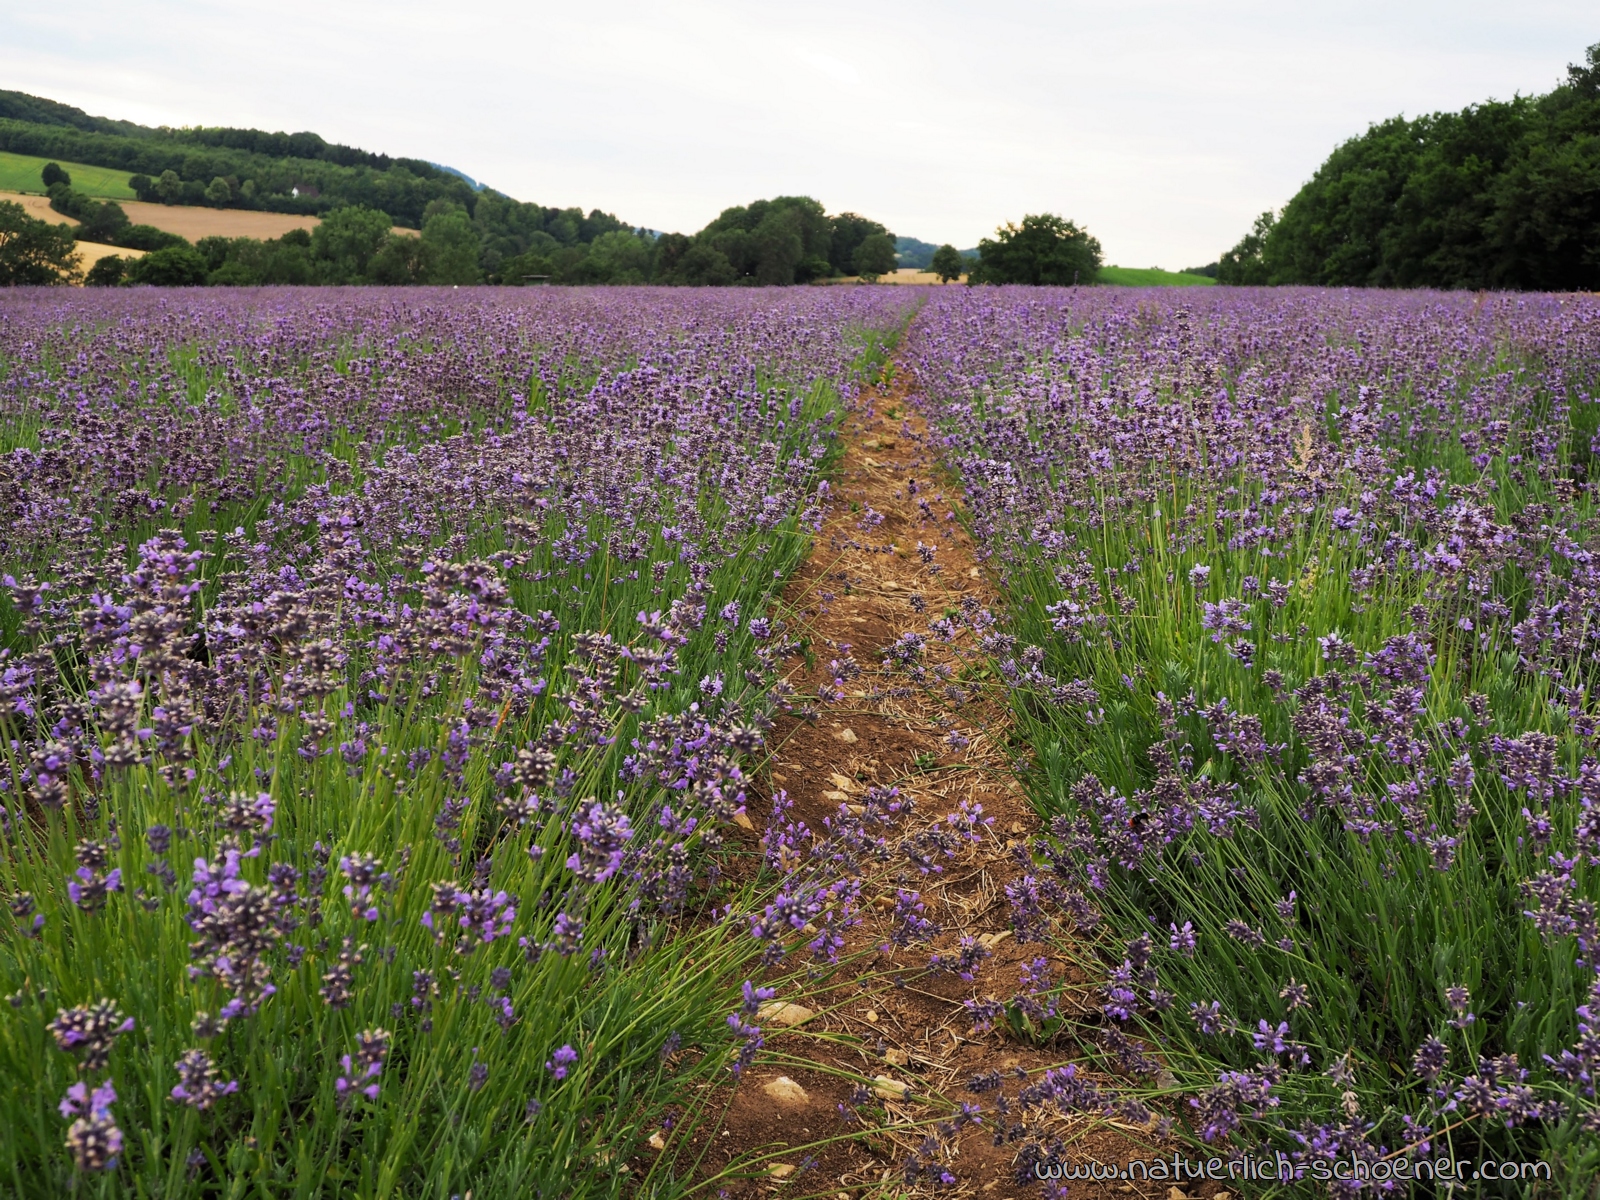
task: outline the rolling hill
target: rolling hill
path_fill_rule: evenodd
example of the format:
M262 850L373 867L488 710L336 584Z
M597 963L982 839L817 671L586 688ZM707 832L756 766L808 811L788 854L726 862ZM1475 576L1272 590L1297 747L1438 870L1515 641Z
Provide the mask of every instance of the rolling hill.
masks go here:
M420 228L429 205L442 201L474 214L480 200L493 199L519 207L512 225L551 232L557 241L582 241L584 229L565 240L554 229L565 217L598 233L629 227L615 217L601 212L526 204L479 185L461 172L420 159L394 156L329 142L312 132L287 133L235 128L153 127L91 115L68 104L0 89L0 170L6 173L0 184L14 190L41 190L37 172L46 160L58 162L72 174L74 187L87 195L313 216L353 203L382 210L399 225Z

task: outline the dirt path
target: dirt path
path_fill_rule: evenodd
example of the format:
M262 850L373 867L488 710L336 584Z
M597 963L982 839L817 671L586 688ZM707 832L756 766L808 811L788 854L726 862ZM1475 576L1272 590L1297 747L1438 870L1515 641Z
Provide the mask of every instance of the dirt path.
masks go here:
M788 1029L776 1008L764 1009L765 1057L739 1082L707 1165L714 1170L745 1155L765 1155L769 1178L719 1181L707 1194L853 1197L926 1194L1020 1200L1041 1195L1039 1183L1017 1179L1017 1092L1072 1057L1072 1045L1022 1043L997 1027L977 1033L964 1001L1009 998L1022 988L1023 967L1042 958L1051 976L1079 982L1071 1006L1093 1008L1094 994L1051 944L1018 942L1006 889L1029 872L1027 844L1040 825L1009 769L1007 713L997 691L975 676L978 653L929 640L920 657L922 683L880 667L886 648L943 614L980 612L998 601L952 511L951 481L942 474L904 374L862 396L843 430L845 450L832 512L785 599L808 635L815 665L791 676L797 692L811 697L843 676L843 697L823 706L818 720L784 719L773 733L769 785L794 805L783 819L819 831L842 804L861 805L869 788L894 788L917 807L897 837L943 828L963 804L982 806L980 833L924 874L901 860L863 887L864 921L846 934L841 969L773 1002L798 1004L816 1014ZM1073 1154L1111 1164L1142 1153L1101 1119L1046 1110L1028 1115L1031 1133L1044 1128L1069 1142ZM958 959L965 937L986 953L969 981L956 971L929 974L930 955ZM1166 1185L1079 1184L1072 1196L1170 1196ZM906 945L905 894L911 891L938 934ZM962 1102L981 1105L982 1123L952 1131L948 1119ZM771 798L751 807L755 837L771 818ZM999 1071L999 1089L969 1089L973 1077ZM852 659L863 669L854 679L835 667Z

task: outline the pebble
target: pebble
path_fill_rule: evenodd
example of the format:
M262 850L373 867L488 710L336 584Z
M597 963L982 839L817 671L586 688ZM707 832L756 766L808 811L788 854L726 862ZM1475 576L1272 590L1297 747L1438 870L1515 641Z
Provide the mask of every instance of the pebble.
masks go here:
M857 742L858 738L852 729L847 727L834 731L833 736L835 739L843 743L849 744Z
M780 1076L764 1085L763 1090L768 1096L782 1104L797 1105L809 1104L809 1096L803 1087L786 1076Z
M801 1005L777 1001L769 1001L758 1008L757 1021L763 1024L770 1023L785 1027L793 1027L811 1019L817 1014L812 1010Z
M873 1082L873 1092L877 1097L887 1100L904 1100L909 1089L907 1084L893 1079L885 1075L878 1075Z

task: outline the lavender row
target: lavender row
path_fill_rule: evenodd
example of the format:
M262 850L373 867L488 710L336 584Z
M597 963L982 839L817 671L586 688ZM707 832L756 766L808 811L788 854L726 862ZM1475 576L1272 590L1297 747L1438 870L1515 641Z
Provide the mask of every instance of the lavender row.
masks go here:
M1600 1168L1600 1120L1592 1079L1600 1063L1600 749L1600 627L1592 469L1600 394L1600 303L1586 297L1238 290L1200 296L1131 292L989 290L935 297L912 325L908 352L969 502L969 521L1009 593L1010 624L980 636L1031 748L1021 768L1050 825L1013 900L1020 937L1066 929L1095 956L1099 1026L1076 1029L1124 1079L1124 1097L1159 1098L1178 1129L1204 1143L1271 1146L1309 1177L1335 1160L1503 1157L1544 1160L1577 1189ZM979 1017L1034 1032L1064 1023L1033 987L1022 997L979 1004ZM1062 1107L1113 1112L1113 1093L1074 1085L1055 1098ZM1062 1151L1043 1137L1028 1150L1033 1161Z
M760 897L719 879L719 852L774 710L798 705L779 677L794 640L766 611L821 516L839 411L905 315L899 297L857 294L297 293L8 296L0 334L6 604L0 680L0 883L10 907L0 940L0 1178L19 1196L96 1186L198 1196L223 1187L497 1194L612 1192L648 1122L739 1051L724 1018L740 1006L737 978L769 940L731 937L710 911L760 911Z

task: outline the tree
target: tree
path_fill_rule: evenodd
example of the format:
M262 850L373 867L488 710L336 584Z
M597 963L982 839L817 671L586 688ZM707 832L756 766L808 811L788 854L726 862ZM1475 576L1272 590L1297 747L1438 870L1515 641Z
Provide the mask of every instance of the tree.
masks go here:
M598 235L590 245L589 252L575 273L574 281L583 283L638 284L646 282L649 274L652 247L650 240L628 231L616 230Z
M231 259L214 269L207 277L207 285L212 286L254 286L260 282L255 272L243 262Z
M182 196L183 188L183 182L179 176L174 170L169 169L164 171L156 181L153 189L160 202L167 204L175 203Z
M421 282L433 284L471 284L480 282L482 277L479 262L481 243L464 208L437 201L429 206L442 205L425 218L421 236Z
M205 198L209 204L221 207L231 203L233 199L233 190L225 179L217 176L206 189Z
M311 233L310 245L313 257L324 264L328 282L363 282L368 278L371 261L391 236L392 221L388 214L376 209L356 205L337 209L327 214Z
M40 173L46 191L56 183L71 184L70 174L53 161L46 164Z
M140 224L133 224L124 228L118 236L114 244L125 248L152 251L174 246L188 245L187 240L179 235L161 230L153 226Z
M97 260L90 268L85 278L86 286L103 287L118 286L124 281L126 261L118 255L106 255Z
M1026 215L1020 226L1010 222L997 230L995 239L983 239L979 245L980 260L968 274L969 283L1056 285L1091 284L1095 282L1102 260L1100 242L1073 222L1053 214Z
M697 242L683 254L671 276L665 282L676 283L694 286L724 286L734 283L737 278L737 272L727 256L714 246L704 242Z
M0 200L0 286L45 285L76 282L81 276L81 259L75 248L75 239L69 226L33 219L19 203Z
M952 245L943 244L934 252L930 265L931 270L939 278L941 283L947 283L960 277L967 268L961 255Z
M79 240L116 245L132 224L120 205L111 201L101 203L96 203L80 216L81 223L76 235Z
M1257 217L1250 232L1234 247L1219 258L1215 276L1219 284L1249 286L1269 283L1268 270L1264 260L1264 248L1276 222L1275 214L1268 210Z
M1270 224L1259 222L1219 263L1218 282L1464 288L1502 287L1573 290L1600 288L1600 45L1589 47L1585 63L1569 66L1567 80L1545 95L1474 104L1460 111L1391 118L1338 146Z
M206 283L210 271L206 259L192 246L172 246L151 252L131 263L126 272L127 282L136 285L170 286L198 286Z
M855 270L854 260L857 249L866 238L875 234L889 235L889 231L881 224L855 213L845 212L830 218L831 232L829 256L835 274L849 274Z
M832 237L830 222L821 203L807 196L781 196L725 210L695 236L695 242L714 248L731 267L737 282L760 285L785 285L814 278L820 264L827 261ZM696 271L702 270L715 261L698 255Z
M852 264L857 274L865 279L875 279L881 275L893 272L897 265L897 260L894 239L884 232L870 234L861 241L852 257Z

